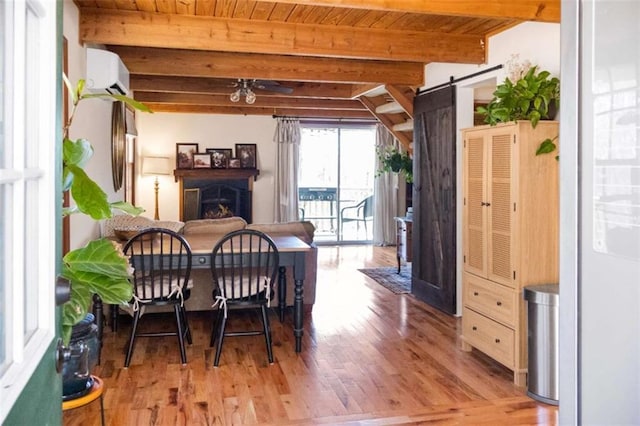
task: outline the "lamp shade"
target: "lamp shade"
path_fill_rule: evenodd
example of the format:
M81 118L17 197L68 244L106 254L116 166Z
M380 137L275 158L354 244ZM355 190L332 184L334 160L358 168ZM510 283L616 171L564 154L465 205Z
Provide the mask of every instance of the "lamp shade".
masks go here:
M143 175L169 175L171 170L171 166L170 159L166 157L146 156L148 157L143 157L142 172Z

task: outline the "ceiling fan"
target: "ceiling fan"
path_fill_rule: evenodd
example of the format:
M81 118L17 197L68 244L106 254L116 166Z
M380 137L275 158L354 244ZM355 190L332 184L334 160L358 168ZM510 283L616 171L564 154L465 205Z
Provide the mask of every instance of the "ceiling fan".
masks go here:
M279 82L268 80L244 79L239 79L231 85L237 89L230 95L230 100L233 102L238 102L242 96L245 96L245 102L248 104L253 104L256 99L256 95L253 89L258 89L280 93L289 94L293 92L292 88L281 86Z

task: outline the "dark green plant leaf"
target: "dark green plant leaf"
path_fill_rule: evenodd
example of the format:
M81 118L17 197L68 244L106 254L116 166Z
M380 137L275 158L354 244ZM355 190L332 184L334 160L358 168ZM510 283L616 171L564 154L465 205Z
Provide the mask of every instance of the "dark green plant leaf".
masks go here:
M75 141L65 138L63 141L63 149L62 153L63 157L63 191L67 191L71 187L74 176L68 166L73 165L83 168L86 163L93 155L93 149L89 142L84 139L79 139Z
M536 156L539 155L548 153L552 152L556 149L556 145L553 143L551 139L545 139L540 145L537 150L536 152Z
M153 111L146 105L134 99L127 96L117 94L101 93L90 93L82 95L82 99L100 98L103 99L110 99L122 101L129 105L135 109L145 112L152 113Z
M127 258L120 249L114 242L104 238L91 241L84 247L70 251L63 258L64 265L75 274L79 272L89 272L102 274L114 278L127 278L131 276L132 271Z
M499 85L493 95L499 98L508 94L511 92L511 86L503 85Z
M529 118L531 122L531 126L534 128L536 127L538 123L541 118L541 114L537 111L533 110L529 115Z
M79 211L90 216L95 220L100 220L108 218L112 216L111 208L105 192L92 180L88 176L83 169L74 165L67 165L69 169L74 176L71 186L71 193L72 197L76 203Z
M531 80L535 73L536 73L537 67L538 66L532 66L528 71L523 78L525 80Z
M546 80L550 75L550 72L546 71L541 71L538 75L538 79L542 80Z
M144 112L153 113L153 111L146 105L132 98L126 96L114 94L112 97L120 101L124 102L133 108L140 111Z
M538 96L534 99L533 105L535 109L540 110L540 108L542 104L543 100L542 97Z
M65 344L68 344L73 326L83 319L87 314L92 299L92 295L88 288L82 285L76 280L75 280L71 271L65 270L62 275L71 282L71 293L70 300L63 305L62 310L62 337Z
M73 326L86 316L92 299L92 294L98 294L104 303L111 304L127 303L132 298L132 288L129 278L132 272L128 260L114 243L105 239L90 241L85 247L71 251L63 259L63 276L71 281L71 300L63 305L63 338L67 344Z
M74 141L65 137L63 141L63 160L66 165L75 165L81 167L83 167L92 156L94 151L90 143L85 139L81 138Z

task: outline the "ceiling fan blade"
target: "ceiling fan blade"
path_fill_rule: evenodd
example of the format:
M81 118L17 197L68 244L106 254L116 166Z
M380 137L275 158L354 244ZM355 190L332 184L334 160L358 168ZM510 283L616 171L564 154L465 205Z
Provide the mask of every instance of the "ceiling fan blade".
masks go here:
M279 82L268 80L256 80L253 85L253 87L264 90L270 91L287 94L291 94L293 92L293 88L281 86Z

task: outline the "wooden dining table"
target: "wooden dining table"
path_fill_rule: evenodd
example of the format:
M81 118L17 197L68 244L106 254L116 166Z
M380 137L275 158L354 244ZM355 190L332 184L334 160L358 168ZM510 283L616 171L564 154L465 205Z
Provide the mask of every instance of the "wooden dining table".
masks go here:
M303 288L305 272L306 253L311 250L310 246L299 238L292 235L270 235L279 252L279 268L278 291L279 300L278 307L280 321L284 320L286 308L286 282L285 273L287 267L293 267L294 287L294 300L293 331L295 342L295 352L301 352L303 331ZM192 269L211 269L211 252L217 240L212 239L210 235L204 234L197 234L184 236L191 249L191 259ZM102 302L94 300L94 310L97 319L102 317ZM117 305L111 311L112 330L117 322ZM99 334L102 334L102 327L99 325Z

